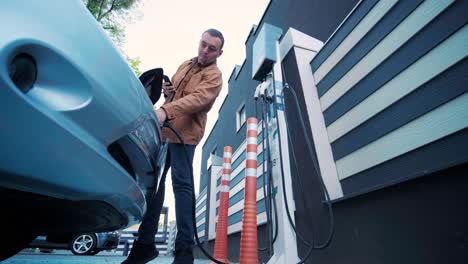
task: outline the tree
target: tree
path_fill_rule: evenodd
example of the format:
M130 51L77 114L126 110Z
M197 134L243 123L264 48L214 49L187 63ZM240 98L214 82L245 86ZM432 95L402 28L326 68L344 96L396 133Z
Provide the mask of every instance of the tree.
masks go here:
M131 58L127 56L126 57L131 67L134 71L137 76L139 76L141 75L141 71L139 70L139 66L141 62L139 58L140 57L132 58Z
M90 12L103 27L118 48L121 49L125 39L125 35L124 31L125 27L125 23L129 22L132 18L133 11L137 7L141 0L82 0ZM141 62L138 58L131 58L125 55L130 65L137 75L141 73L138 67Z

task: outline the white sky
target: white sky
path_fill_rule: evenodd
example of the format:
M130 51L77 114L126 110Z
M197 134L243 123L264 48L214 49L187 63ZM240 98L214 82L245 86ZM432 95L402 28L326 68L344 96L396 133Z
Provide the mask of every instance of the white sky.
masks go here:
M182 62L197 55L198 42L203 31L209 28L215 28L221 31L225 37L224 53L218 60L218 66L223 74L224 85L221 93L209 114L205 136L197 147L194 160L194 169L195 189L198 194L201 159L201 150L208 134L217 119L217 114L227 92L227 81L235 65L241 65L245 58L245 42L253 24L258 24L270 0L200 0L196 1L176 0L143 0L137 11L139 17L126 27L126 42L123 48L125 53L130 57L139 57L141 61L140 68L142 72L153 68L160 67L164 68L165 74L171 77ZM174 197L169 173L166 182L166 193L165 206L169 206L169 221L175 220Z

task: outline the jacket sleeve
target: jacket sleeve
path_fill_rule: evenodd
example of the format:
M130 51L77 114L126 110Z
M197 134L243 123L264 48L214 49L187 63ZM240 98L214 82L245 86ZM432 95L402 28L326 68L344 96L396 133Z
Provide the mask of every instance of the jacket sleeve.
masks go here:
M162 107L166 113L169 120L173 119L183 115L187 115L199 112L212 105L216 98L219 94L221 90L222 86L222 75L220 71L212 71L214 72L205 73L201 81L197 86L193 92L183 97L169 103L163 105Z

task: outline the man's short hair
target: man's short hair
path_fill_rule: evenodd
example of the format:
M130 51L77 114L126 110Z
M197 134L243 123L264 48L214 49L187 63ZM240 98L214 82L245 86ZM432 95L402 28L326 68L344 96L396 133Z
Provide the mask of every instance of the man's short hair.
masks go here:
M211 28L207 30L203 33L207 33L209 34L213 37L216 37L220 39L221 40L221 44L220 49L222 49L224 45L224 38L222 33L218 30Z

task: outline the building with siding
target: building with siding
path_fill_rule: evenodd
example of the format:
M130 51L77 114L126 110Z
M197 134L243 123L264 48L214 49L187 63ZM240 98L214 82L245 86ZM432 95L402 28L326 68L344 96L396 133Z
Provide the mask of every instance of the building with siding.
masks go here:
M261 83L252 79L252 51L258 28L267 23L281 28L285 31L292 27L324 41L330 36L356 4L358 0L346 1L307 1L278 1L272 0L269 4L257 26L253 26L245 41L246 55L243 65L235 65L228 79L228 92L219 111L219 118L210 132L202 150L202 157L200 186L196 209L197 232L202 241L208 241L205 246L211 253L213 249L213 241L215 234L217 205L219 205L216 183L220 177L222 163L223 147L228 145L233 147L230 205L229 214L229 243L234 246L228 248L231 261L238 258L242 215L244 176L246 124L247 118L255 116L261 121L260 104L255 102L253 98L255 88ZM265 207L262 201L263 191L259 188L258 195L257 210L259 214L259 246L265 246ZM262 186L262 159L258 160L259 165L257 187ZM262 139L262 135L259 130L259 143ZM209 208L210 201L216 205ZM203 257L198 251L199 257ZM263 150L261 145L259 151Z
M229 260L238 260L243 200L246 118L255 116L261 120L260 106L253 96L259 82L252 79L252 50L259 31L266 23L282 30L279 44L287 42L287 32L294 32L315 43L323 43L318 51L295 42L282 53L281 62L285 80L298 96L299 109L295 108L294 98L286 90L283 98L290 136L289 157L297 165L291 168L296 228L305 240L320 243L326 240L332 223L334 227L333 239L329 247L313 252L313 263L464 263L468 257L468 214L464 206L467 202L468 120L467 70L468 40L468 1L433 0L419 1L376 0L350 1L271 1L258 26L253 27L246 41L246 58L243 65L234 67L229 79L228 93L219 112L219 118L203 147L200 193L197 199L197 231L208 251L212 252L219 195L217 188L221 174L223 146L233 146L232 169L229 208ZM257 192L257 215L259 247L267 245L263 191L259 188ZM262 186L264 170L263 131L261 122L259 126L258 188ZM333 222L323 202L324 191L321 180L332 198ZM297 246L299 258L305 256L309 248L298 239ZM298 110L308 117L305 122L306 134L302 130ZM306 138L312 142L312 154L305 146ZM259 252L260 261L267 261L266 253Z

